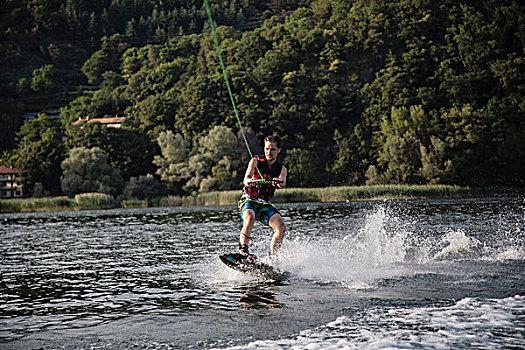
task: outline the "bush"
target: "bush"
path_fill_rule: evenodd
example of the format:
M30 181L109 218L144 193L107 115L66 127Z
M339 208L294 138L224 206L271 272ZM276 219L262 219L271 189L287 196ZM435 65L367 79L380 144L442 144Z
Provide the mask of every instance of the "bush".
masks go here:
M84 193L75 195L75 202L79 205L81 209L105 209L112 208L116 207L116 202L113 196L107 194L101 193Z
M161 196L164 192L162 185L151 174L145 175L147 176L142 175L138 177L131 177L123 192L123 198L128 199L137 199L141 200L153 198Z
M129 200L125 200L121 202L121 207L124 208L147 208L148 206L148 201L146 200L142 200L133 199Z
M24 212L47 211L57 211L62 210L75 209L76 205L75 201L66 197L51 197L47 198L34 198L18 199L0 200L0 212Z
M106 157L100 148L96 147L90 149L83 147L80 147L71 149L70 156L60 164L64 173L61 179L62 190L65 194L72 196L78 193L95 192L101 192L109 194L116 195L122 190L123 180L118 171L109 165Z

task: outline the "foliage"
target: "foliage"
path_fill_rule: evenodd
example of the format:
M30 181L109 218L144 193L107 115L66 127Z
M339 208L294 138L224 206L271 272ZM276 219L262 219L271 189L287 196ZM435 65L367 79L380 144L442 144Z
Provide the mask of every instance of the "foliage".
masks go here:
M156 171L151 162L154 156L157 152L157 147L150 137L136 130L125 128L109 128L99 123L91 123L77 126L70 126L66 131L67 140L66 144L69 150L79 147L92 148L97 147L101 149L109 161L111 166L118 170L125 180Z
M163 181L167 182L170 186L172 191L180 191L184 180L188 179L190 176L187 164L190 156L190 143L179 134L175 134L171 131L161 132L157 139L161 154L154 157L153 163L158 166L156 174L160 176Z
M313 152L305 149L295 148L287 151L284 161L284 165L292 170L287 178L288 185L295 187L315 187L322 183L322 171L324 171L319 163L317 155Z
M170 184L171 188L181 190L187 193L206 192L216 189L231 189L241 182L241 159L237 149L238 141L236 136L228 127L216 126L207 134L199 138L196 150L192 152L189 142L180 134L174 134L170 131L162 132L157 139L162 155L155 156L154 163L159 166L157 173L162 179Z
M123 200L121 203L121 207L124 208L147 208L148 206L148 202L147 200L143 200L132 199L128 200Z
M146 175L142 175L138 177L131 177L129 182L127 183L122 195L124 198L131 199L137 199L141 200L159 197L164 194L164 190L160 182L155 179L150 173Z
M287 188L277 191L273 201L279 203L302 202L317 202L346 201L366 199L385 199L408 198L455 198L476 195L471 188L447 185L373 185L371 186L339 186L316 188ZM217 191L199 194L197 197L181 198L171 203L162 203L166 205L229 205L236 204L240 195L240 190L235 191Z
M39 198L28 198L18 199L0 200L0 212L4 213L15 212L56 211L60 211L76 209L76 202L72 199L60 196L59 197Z
M14 153L10 156L7 162L13 165L20 170L23 185L25 194L32 194L36 183L41 183L42 187L40 192L45 191L53 195L57 195L61 193L60 188L60 164L65 156L65 148L62 139L60 123L56 120L40 114L37 118L26 120L17 133L16 137L18 146Z
M52 93L56 91L58 86L57 79L58 79L56 70L53 65L46 65L34 70L32 74L31 88L33 91L42 93L47 95Z
M80 147L71 150L68 158L63 161L61 165L63 172L61 179L62 189L64 193L71 197L79 193L94 192L116 195L121 192L123 185L123 181L119 173L107 163L107 158L100 149L96 147L91 149Z
M86 193L76 194L74 197L75 202L83 209L100 209L115 208L116 204L114 197L108 194L104 193L92 192L94 193Z
M522 186L525 181L525 98L523 94L525 65L523 24L525 5L515 1L340 1L332 0L255 2L222 0L211 3L221 50L241 122L256 141L268 134L279 134L283 141L282 159L289 169L289 183L299 187L335 184L394 183L490 185L508 184ZM235 134L239 130L201 2L122 0L92 2L73 0L47 1L39 6L32 0L5 3L0 29L6 40L1 56L9 70L0 71L0 91L14 100L1 111L2 122L10 131L0 133L5 159L26 168L28 190L38 181L53 194L49 170L29 171L34 167L57 168L64 156L64 147L57 138L55 155L43 163L44 153L37 154L38 166L30 158L42 144L25 153L21 144L28 129L19 128L26 103L57 103L65 95L62 111L67 150L76 147L100 147L114 168L118 169L126 179L156 173L172 194L179 195L238 187L248 158L245 147ZM71 128L71 121L87 116L96 117L120 115L129 118L119 132L90 124ZM87 80L92 85L67 95L65 85L84 86ZM38 49L23 45L24 41L42 43ZM67 43L90 43L68 49ZM29 144L38 143L34 137Z
M113 197L106 194L98 193L86 193L82 194L77 194L73 199L66 196L62 196L41 198L28 198L16 199L0 200L0 212L4 213L15 212L38 212L55 211L97 209L103 209L114 208L118 206L118 202Z
M206 181L203 180L199 185L199 191L206 192L215 189L219 189L223 190L232 188L236 185L241 182L239 170L245 165L240 163L240 156L237 152L237 138L230 128L223 126L215 126L208 134L200 138L198 154L202 156L202 160L211 166L211 174L206 173Z

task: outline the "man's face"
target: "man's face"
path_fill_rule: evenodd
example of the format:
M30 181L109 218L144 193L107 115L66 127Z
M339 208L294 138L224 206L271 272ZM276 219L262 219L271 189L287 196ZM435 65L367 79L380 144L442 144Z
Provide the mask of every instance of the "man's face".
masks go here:
M279 154L280 150L275 143L268 141L266 141L264 147L265 157L267 161L272 161L276 159L278 154Z

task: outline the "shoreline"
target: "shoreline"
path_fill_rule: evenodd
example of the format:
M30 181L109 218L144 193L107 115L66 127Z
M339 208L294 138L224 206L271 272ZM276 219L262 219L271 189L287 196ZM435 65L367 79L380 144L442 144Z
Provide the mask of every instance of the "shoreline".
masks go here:
M483 196L503 196L524 194L523 189L497 188L475 188L450 185L372 185L368 186L339 186L316 188L287 188L277 191L272 203L324 202L339 202L408 199L435 199L468 198ZM0 213L46 212L63 211L97 210L121 208L135 208L189 206L236 205L241 195L241 190L230 190L228 191L217 191L184 197L176 196L169 196L145 200L134 199L119 201L107 194L93 193L77 194L73 199L65 196L55 197L15 199L0 199Z

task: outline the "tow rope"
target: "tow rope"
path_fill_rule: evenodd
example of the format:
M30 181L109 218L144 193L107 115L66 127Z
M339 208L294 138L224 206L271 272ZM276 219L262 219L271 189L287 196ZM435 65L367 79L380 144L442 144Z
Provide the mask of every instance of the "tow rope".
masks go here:
M250 160L254 158L250 148L245 134L240 120L237 108L235 102L226 71L225 65L224 65L215 28L212 17L210 7L209 8L208 0L204 0L204 3L206 10L212 34L217 52L220 65L231 102L236 119L244 141L247 149L250 156ZM261 184L269 184L274 183L270 180L264 181L264 178L256 163L255 164L256 169L260 177L263 181L258 182Z

